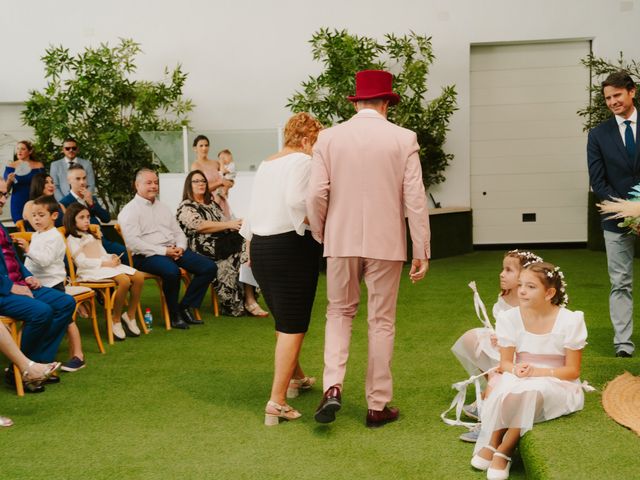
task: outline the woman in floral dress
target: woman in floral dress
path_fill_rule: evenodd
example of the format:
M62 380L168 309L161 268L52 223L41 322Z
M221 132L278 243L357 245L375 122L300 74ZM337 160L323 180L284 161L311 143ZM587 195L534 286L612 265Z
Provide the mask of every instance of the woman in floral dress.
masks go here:
M254 287L239 281L240 266L248 261L244 242L238 231L242 225L242 219L226 218L221 207L216 202L215 193L210 192L205 174L199 170L194 170L186 177L183 193L183 200L177 210L177 220L188 239L188 245L191 250L214 259L218 267L217 279L214 285L222 312L232 316L242 316L247 312L254 316L265 317L269 314L261 309L256 300Z

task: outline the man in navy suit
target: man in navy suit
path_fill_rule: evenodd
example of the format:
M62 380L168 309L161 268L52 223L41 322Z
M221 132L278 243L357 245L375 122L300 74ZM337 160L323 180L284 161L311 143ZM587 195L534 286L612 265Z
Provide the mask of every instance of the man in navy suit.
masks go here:
M69 193L58 201L66 208L73 203L79 203L87 207L90 213L90 223L97 225L104 223L108 223L111 219L109 212L101 205L96 197L91 192L88 187L87 178L87 174L82 166L78 165L73 165L68 170L67 175L67 179L71 189ZM122 244L108 240L103 234L102 243L107 253L121 256L121 262L128 265L128 257L126 254L126 248Z
M93 169L90 162L77 156L79 151L77 141L72 137L67 137L63 142L62 150L64 157L51 163L50 168L50 173L55 185L55 190L54 195L57 201L59 201L70 192L70 187L67 178L67 172L69 168L75 165L80 165L86 170L88 189L95 194L95 181Z
M638 113L634 105L636 87L630 76L625 72L617 72L608 76L602 84L602 92L607 106L614 116L591 130L588 135L587 152L590 183L593 191L602 200L610 200L614 198L628 198L630 190L640 182L640 159L638 155ZM634 344L631 338L633 331L633 264L635 237L617 226L618 220L608 220L602 219L611 289L609 300L611 322L614 329L614 345L617 357L631 357L634 351Z
M0 223L0 314L23 321L24 325L22 332L21 349L26 356L36 362L47 363L54 361L60 343L72 318L75 307L75 300L71 296L52 288L42 287L39 281L27 270L19 259L7 230ZM7 200L7 187L5 181L0 178L0 213ZM26 390L30 392L44 391L44 387L40 386ZM4 375L9 382L12 376Z

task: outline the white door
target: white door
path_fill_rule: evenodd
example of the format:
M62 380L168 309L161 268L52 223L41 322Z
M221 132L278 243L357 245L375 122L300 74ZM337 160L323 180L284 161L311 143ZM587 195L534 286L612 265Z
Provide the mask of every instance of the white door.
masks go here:
M587 240L587 202L589 186L586 157L586 132L582 132L582 118L575 112L588 103L589 71L579 63L590 51L590 42L586 41L471 46L471 202L473 210L473 244L582 242Z

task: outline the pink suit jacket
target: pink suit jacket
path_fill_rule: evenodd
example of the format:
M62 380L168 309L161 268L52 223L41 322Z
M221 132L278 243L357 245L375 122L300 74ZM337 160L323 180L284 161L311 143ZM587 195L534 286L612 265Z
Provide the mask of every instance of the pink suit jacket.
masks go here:
M324 243L324 257L360 257L384 260L406 260L406 242L405 215L408 219L413 246L413 258L421 259L430 258L430 232L427 204L418 152L419 148L415 133L391 123L376 111L367 109L359 112L346 122L325 130L321 131L313 150L312 164L307 199L307 210L312 233L316 239Z

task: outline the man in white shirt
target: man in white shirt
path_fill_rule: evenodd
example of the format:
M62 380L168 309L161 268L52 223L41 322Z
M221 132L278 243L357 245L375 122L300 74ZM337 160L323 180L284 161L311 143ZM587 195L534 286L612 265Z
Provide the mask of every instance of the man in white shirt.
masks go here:
M173 212L157 199L159 191L159 180L155 172L148 169L141 169L136 175L135 183L136 195L121 211L118 218L126 244L133 254L133 266L140 270L160 276L163 281L163 290L167 303L173 328L187 329L189 324L201 324L202 320L196 320L190 309L199 307L210 284L216 278L217 266L214 260L193 252L187 248L187 239L178 224ZM178 303L180 284L180 266L193 275L182 301Z
M587 152L590 183L593 191L601 200L626 199L634 186L640 183L640 159L638 155L638 113L634 105L636 86L631 77L625 72L617 72L608 76L602 84L602 92L607 106L614 116L592 129L588 136ZM602 220L611 288L609 300L610 316L614 331L614 346L617 357L631 357L635 348L632 340L633 326L633 267L635 235L630 235L623 229L617 226L618 220L607 219L603 216Z
M63 142L62 150L64 157L51 163L50 169L50 173L55 185L54 197L59 201L70 192L70 187L67 178L67 170L74 165L79 165L83 167L87 174L87 185L91 193L95 193L95 180L93 168L90 162L77 156L79 151L77 142L73 137L68 137Z

